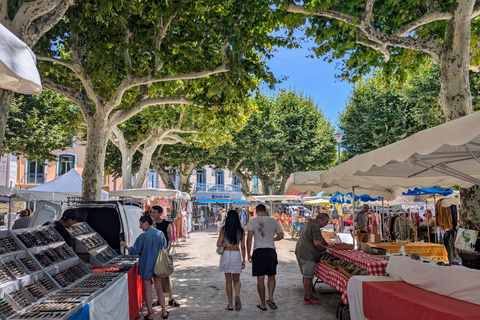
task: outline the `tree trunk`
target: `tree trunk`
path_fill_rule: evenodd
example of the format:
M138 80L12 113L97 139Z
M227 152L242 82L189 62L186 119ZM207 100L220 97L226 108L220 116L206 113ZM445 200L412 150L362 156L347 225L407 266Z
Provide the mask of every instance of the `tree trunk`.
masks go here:
M190 193L191 190L190 179L192 172L196 167L198 163L194 163L187 165L186 168L183 165L179 173L180 181L179 185L179 189L180 191Z
M155 164L153 164L154 168L160 176L164 184L166 189L175 189L174 183L173 182L170 178L168 170L159 166Z
M249 182L246 176L238 169L233 168L232 171L235 175L240 180L241 184L241 189L242 193L246 196L249 196L253 193L250 191L250 187L248 183Z
M464 188L460 189L461 209L460 213L459 226L465 228L477 230L480 230L480 190L479 186L474 186L468 189Z
M104 168L106 149L110 128L108 127L106 117L100 114L95 114L86 120L87 124L87 142L84 168L82 176L83 184L82 189L83 198L86 200L101 200L101 188L104 182Z
M5 135L6 125L7 127L7 121L11 105L13 100L14 94L14 92L9 90L4 89L0 89L0 157L3 153L3 143Z
M469 79L470 51L469 52L470 36L470 23L465 23L458 26L453 19L446 28L446 40L445 47L440 56L439 71L440 69L440 81L441 87L438 99L439 104L442 108L446 121L449 121L473 113Z
M132 170L133 156L136 151L136 150L127 149L121 147L120 149L122 157L122 181L123 189L131 189L132 187Z
M467 115L473 113L472 103L469 80L471 25L471 15L473 10L474 0L457 1L453 18L446 27L446 37L444 45L444 49L440 56L440 64L439 62L441 88L438 99L439 103L443 110L446 121L450 121ZM460 217L460 225L469 228L480 230L480 189L478 185L468 189L461 188L460 192L461 206Z
M154 151L155 153L156 145L155 148L145 148L143 152L141 153L143 154L141 164L135 181L134 188L142 188L149 170L150 168L151 161Z

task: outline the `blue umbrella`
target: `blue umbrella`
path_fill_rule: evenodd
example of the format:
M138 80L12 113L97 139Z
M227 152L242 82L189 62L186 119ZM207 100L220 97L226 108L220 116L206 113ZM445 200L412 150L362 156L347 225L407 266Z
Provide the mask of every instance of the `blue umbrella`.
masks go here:
M435 187L431 188L420 188L416 187L412 190L408 190L407 192L403 192L402 194L411 196L412 195L421 195L438 194L442 196L446 196L452 194L454 190L450 189L446 189L436 188Z
M342 203L340 204L346 203L351 204L352 202L353 196L352 198L352 193L345 194L339 193L341 192L337 192L328 200L332 203ZM368 195L364 194L359 196L355 195L355 201L359 201L359 200L363 202L380 200L380 198L373 198Z

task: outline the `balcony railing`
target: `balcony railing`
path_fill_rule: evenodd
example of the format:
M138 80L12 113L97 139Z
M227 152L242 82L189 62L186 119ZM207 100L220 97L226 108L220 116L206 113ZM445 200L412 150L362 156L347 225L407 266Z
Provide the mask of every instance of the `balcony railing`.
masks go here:
M204 183L196 183L196 191L221 192L241 192L241 185L225 184Z
M25 178L26 184L44 184L46 180L46 174L34 173L27 173Z

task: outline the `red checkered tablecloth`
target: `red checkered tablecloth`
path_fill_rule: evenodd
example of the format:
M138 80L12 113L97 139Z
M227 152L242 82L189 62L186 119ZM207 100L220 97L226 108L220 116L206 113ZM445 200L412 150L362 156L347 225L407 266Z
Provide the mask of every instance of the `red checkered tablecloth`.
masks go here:
M320 263L317 263L316 266L315 275L321 280L325 283L336 289L338 292L342 293L341 301L347 306L348 302L346 291L348 280L350 279L338 271L331 269Z
M356 250L339 250L328 248L327 250L333 255L340 258L343 258L349 261L366 267L368 271L368 275L375 276L386 276L387 261L381 259L369 254Z

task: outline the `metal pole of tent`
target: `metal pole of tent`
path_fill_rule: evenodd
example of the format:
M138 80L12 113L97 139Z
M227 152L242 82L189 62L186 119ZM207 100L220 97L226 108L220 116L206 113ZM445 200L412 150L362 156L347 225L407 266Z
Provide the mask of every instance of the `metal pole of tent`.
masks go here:
M384 199L382 196L382 206L381 221L382 227L381 225L382 234L382 238L384 238L385 234L384 225L385 221L384 216Z
M353 219L352 223L353 227L353 246L355 250L356 240L356 234L355 225L356 225L355 221L356 217L355 208L355 187L352 187L352 213Z
M430 237L429 222L427 221L426 220L427 224L427 228L428 238L428 242L430 242ZM424 213L427 209L428 202L426 199L425 204L425 209ZM424 215L424 219L426 219L425 214Z
M436 219L437 213L435 209L434 229L435 233L434 239L434 243L438 243L437 240L437 230ZM436 199L436 195L434 193L433 197L434 195L434 207L436 210L436 205L437 201Z
M12 224L12 209L13 201L11 195L9 198L8 221L8 227L7 225L8 230L11 230Z

